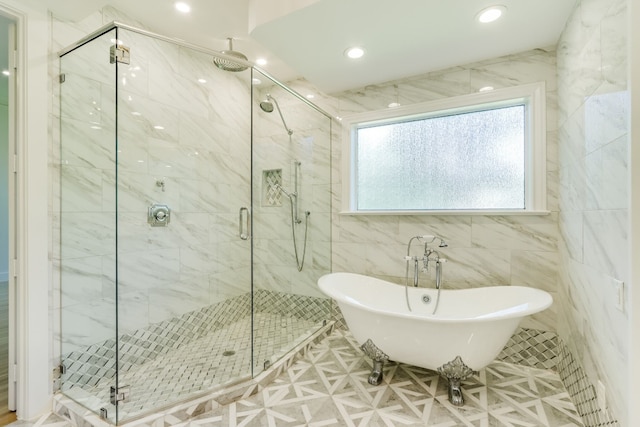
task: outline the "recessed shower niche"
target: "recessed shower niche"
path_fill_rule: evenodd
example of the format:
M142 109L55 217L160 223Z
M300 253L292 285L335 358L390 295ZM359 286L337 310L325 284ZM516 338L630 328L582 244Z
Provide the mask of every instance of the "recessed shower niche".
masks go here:
M264 170L262 174L262 205L266 207L271 206L282 206L282 193L280 189L282 185L282 169L274 169L272 170Z
M254 378L320 329L330 315L330 303L316 288L316 280L330 270L330 230L331 118L303 97L249 65L242 71L230 72L213 64L220 53L192 46L125 25L109 24L60 53L60 167L59 253L53 256L60 275L60 307L59 362L63 366L60 393L112 424L123 423L188 400ZM290 210L267 208L285 202L275 186L283 180L282 170L269 168L298 158L306 165L303 194L313 194L327 204L313 203L317 232L308 234L311 262L298 272L291 245ZM292 143L278 116L263 111L258 105L268 92L277 97L289 129L305 137L314 150ZM117 55L109 56L116 42L130 53L125 62ZM172 184L159 194L157 184L159 175ZM171 220L168 227L152 227L147 221L167 223L170 208ZM149 211L149 207L160 201L167 211ZM261 80L261 86L252 85L252 78Z

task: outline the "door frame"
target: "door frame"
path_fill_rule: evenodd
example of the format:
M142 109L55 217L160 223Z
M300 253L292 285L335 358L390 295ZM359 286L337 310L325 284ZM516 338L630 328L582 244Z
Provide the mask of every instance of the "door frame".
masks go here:
M8 311L8 391L7 406L10 411L16 411L16 373L13 367L16 366L16 289L16 263L17 256L16 251L17 247L16 232L16 186L17 182L16 159L17 152L16 135L16 80L15 76L17 68L16 58L12 52L17 52L16 35L16 20L12 17L5 17L12 21L9 27L8 42L9 69L10 73L8 77L8 104L7 108L8 114L8 166L9 171L8 186L8 234L9 244Z
M50 288L52 269L48 254L50 244L49 205L51 194L48 163L49 149L49 115L51 100L48 74L49 66L49 37L50 20L45 6L19 0L0 0L0 14L16 22L15 39L16 48L14 82L14 102L10 109L13 113L12 123L16 156L12 164L16 164L15 193L11 199L13 215L14 245L10 252L10 278L13 282L13 303L14 329L9 331L14 348L15 365L10 368L10 376L16 380L15 398L14 403L18 419L33 419L52 410L52 389L50 359L52 354L50 322Z

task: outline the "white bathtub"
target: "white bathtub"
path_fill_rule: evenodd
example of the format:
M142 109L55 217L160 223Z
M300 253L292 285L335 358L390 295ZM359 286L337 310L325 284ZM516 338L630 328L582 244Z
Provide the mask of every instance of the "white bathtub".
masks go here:
M338 303L351 333L361 345L370 340L392 360L434 370L459 357L471 369L478 370L490 364L501 351L525 316L544 310L552 304L552 298L549 293L534 288L515 286L495 286L457 290L442 289L436 314L432 315L437 293L436 289L408 287L409 297L412 312L408 311L405 293L405 287L367 276L349 273L333 273L322 276L318 281L319 288ZM424 295L431 296L431 303L426 304L421 300Z

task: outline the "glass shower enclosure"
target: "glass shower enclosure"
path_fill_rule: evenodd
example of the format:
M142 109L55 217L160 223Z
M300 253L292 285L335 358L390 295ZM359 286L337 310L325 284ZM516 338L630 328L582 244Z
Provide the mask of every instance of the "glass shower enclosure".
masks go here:
M331 117L251 64L242 64L242 70L229 71L215 66L223 55L114 22L60 53L60 209L59 214L60 326L61 393L115 425L253 378L319 329L330 317L330 303L316 288L316 278L330 271L330 225Z

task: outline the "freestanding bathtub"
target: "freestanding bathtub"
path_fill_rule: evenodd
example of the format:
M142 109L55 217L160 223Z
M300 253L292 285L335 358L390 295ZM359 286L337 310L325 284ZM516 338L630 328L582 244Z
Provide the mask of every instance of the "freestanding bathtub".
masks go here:
M437 371L449 380L449 397L453 404L459 406L464 404L459 384L476 371L490 364L504 347L524 317L543 310L551 305L553 299L549 293L533 288L517 286L494 286L456 290L441 289L436 313L432 314L438 297L436 289L401 286L375 278L351 273L332 273L322 276L318 281L319 288L338 303L349 329L365 353L374 360L374 368L368 382L375 385L382 381L382 369L384 361L393 360Z

